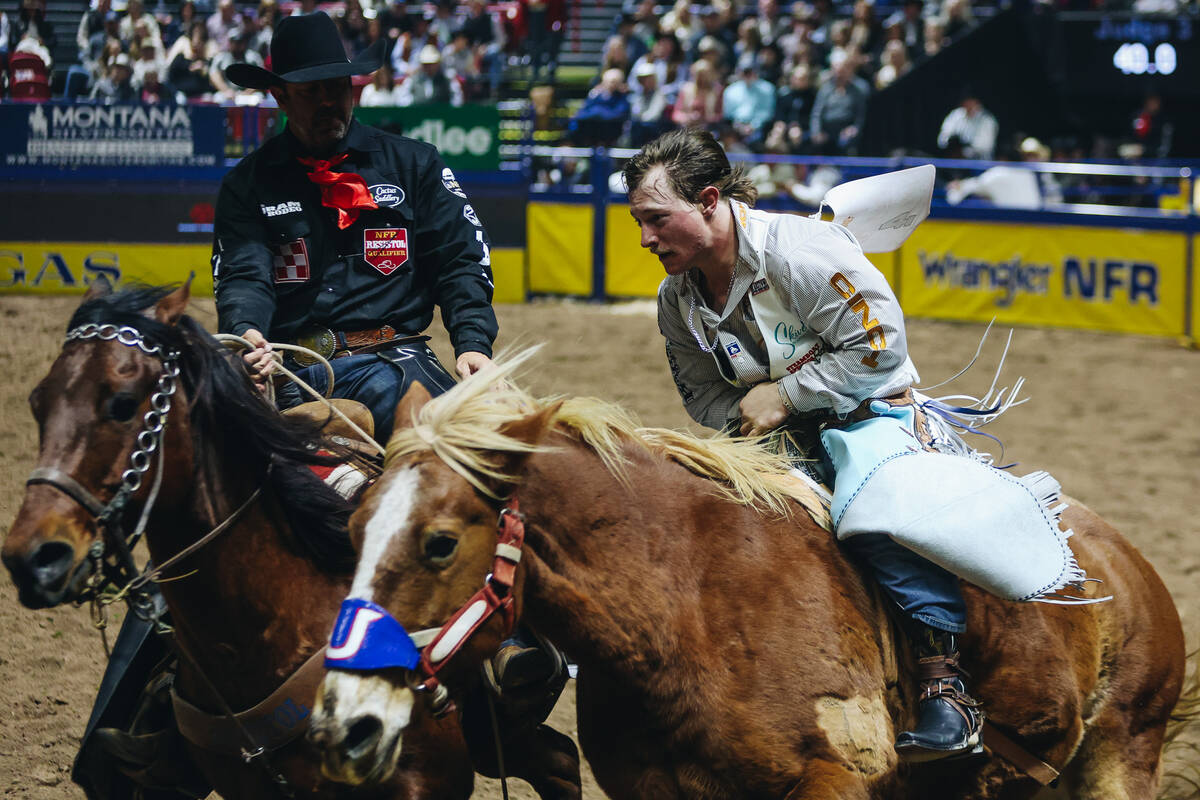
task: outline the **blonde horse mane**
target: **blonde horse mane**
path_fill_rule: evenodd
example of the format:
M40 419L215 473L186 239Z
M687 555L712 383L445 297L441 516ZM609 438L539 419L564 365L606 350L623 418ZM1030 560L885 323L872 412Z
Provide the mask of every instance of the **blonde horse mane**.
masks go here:
M823 527L830 528L828 512L808 485L790 475L791 465L785 456L772 452L759 440L736 439L720 434L705 440L681 431L642 427L630 413L615 404L595 398L536 398L509 380L538 350L534 348L497 360L494 368L474 375L427 403L413 416L408 427L399 426L388 443L385 468L400 457L431 452L482 493L496 497L488 483L518 483L519 477L504 471L505 460L496 454L550 452L553 446L531 444L504 434L502 428L534 414L550 412L550 426L574 435L597 454L616 479L626 482L624 445L631 444L675 462L711 482L717 494L734 503L761 508L780 516L790 515L793 501L803 507Z

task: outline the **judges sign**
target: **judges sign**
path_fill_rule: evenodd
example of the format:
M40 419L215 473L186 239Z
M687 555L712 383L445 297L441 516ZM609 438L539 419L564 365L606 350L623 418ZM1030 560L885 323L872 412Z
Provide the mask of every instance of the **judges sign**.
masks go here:
M68 104L43 103L35 105L0 105L0 150L3 166L68 169L92 167L214 167L222 164L224 141L224 112L220 107L159 105L155 106Z

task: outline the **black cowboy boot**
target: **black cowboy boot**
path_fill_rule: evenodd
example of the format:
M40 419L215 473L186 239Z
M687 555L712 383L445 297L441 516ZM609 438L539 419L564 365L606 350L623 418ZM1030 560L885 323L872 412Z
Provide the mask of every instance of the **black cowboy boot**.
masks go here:
M900 733L894 747L905 761L920 762L962 756L982 751L981 734L983 716L979 703L968 695L964 680L968 676L958 665L959 656L954 634L920 625L919 638L914 642L918 661L918 676L920 692L917 729Z

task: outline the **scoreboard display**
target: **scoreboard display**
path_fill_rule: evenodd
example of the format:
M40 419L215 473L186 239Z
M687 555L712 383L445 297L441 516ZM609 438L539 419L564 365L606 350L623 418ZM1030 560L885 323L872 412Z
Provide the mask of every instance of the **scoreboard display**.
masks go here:
M1057 59L1065 74L1068 87L1075 91L1119 96L1144 95L1152 92L1167 96L1200 98L1200 19L1187 15L1160 17L1143 17L1126 14L1064 14L1059 17L1062 50Z

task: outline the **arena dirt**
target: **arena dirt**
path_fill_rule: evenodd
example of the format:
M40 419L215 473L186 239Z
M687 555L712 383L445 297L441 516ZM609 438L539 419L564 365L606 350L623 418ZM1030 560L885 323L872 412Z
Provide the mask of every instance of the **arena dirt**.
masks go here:
M1009 460L1019 460L1018 475L1036 468L1048 468L1068 490L1124 532L1154 564L1175 597L1193 648L1200 640L1200 532L1196 520L1200 483L1200 354L1167 340L1076 331L1017 329L1002 386L1024 375L1030 401L990 429L1004 440ZM85 608L30 611L20 606L6 575L0 580L0 796L25 800L80 800L84 794L69 780L70 765L103 669L104 655ZM677 427L688 424L668 374L651 303L611 306L556 302L500 307L501 345L546 343L525 383L536 392L596 395L622 403L649 424ZM58 353L67 319L77 300L64 298L0 297L0 328L4 333L0 359L0 521L6 531L20 504L24 480L36 458L36 433L25 398ZM909 347L926 385L955 374L974 354L983 326L913 320L909 328ZM976 392L985 390L1002 347L1003 334L994 333L978 365L952 388ZM551 722L574 735L573 693L570 685ZM211 328L216 321L211 300L197 300L191 312ZM475 798L500 798L499 784L480 780ZM447 364L452 363L444 335L434 343ZM514 799L535 797L522 783L511 788ZM585 798L603 797L588 775Z

